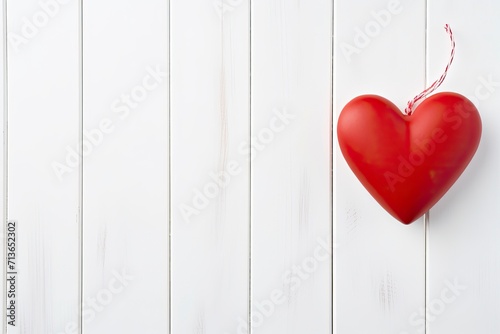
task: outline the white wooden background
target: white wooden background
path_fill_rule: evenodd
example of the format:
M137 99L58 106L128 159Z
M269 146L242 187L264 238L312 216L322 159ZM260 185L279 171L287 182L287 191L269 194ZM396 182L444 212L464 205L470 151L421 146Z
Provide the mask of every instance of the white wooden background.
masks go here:
M1 8L2 65L3 140L1 158L4 220L18 220L18 267L16 327L8 326L3 315L2 333L67 334L71 333L276 334L415 334L500 334L500 176L500 43L500 2L492 0L141 0L3 0ZM440 75L449 55L449 41L443 27L446 22L454 29L457 45L455 61L441 91L452 90L472 98L483 118L483 141L469 168L444 198L431 211L427 222L423 218L407 227L390 218L362 187L347 166L337 146L335 128L339 112L351 98L368 92L383 95L401 107ZM1 313L6 315L5 301L0 304ZM3 246L0 255L5 269ZM5 291L5 276L0 286Z

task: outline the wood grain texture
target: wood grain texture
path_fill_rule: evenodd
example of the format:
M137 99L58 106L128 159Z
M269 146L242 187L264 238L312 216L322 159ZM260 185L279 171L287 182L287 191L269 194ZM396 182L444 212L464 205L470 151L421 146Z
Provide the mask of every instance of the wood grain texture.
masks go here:
M447 78L440 90L457 92L471 99L479 110L483 124L483 133L478 151L467 169L456 183L430 213L428 249L428 334L468 333L500 333L500 290L498 284L500 280L500 255L498 251L500 209L498 205L500 197L500 180L498 176L500 165L500 152L497 146L500 141L498 126L500 119L498 108L500 104L500 48L498 42L500 3L493 1L470 2L466 1L430 1L428 9L428 82L439 76L446 63L450 46L442 25L448 23L453 28L457 45L455 59Z
M84 333L167 333L169 328L169 173L168 46L169 4L167 0L124 1L108 0L104 1L84 1L83 23L83 95L84 137L89 146L89 153L84 157L83 184L84 204L84 302L83 311Z
M176 0L171 2L171 143L172 245L171 249L172 333L235 333L240 323L247 323L248 314L249 266L249 153L240 150L240 145L249 141L249 57L249 6L247 1L205 0L186 1Z
M334 177L334 241L336 245L334 260L335 269L334 280L334 333L342 334L363 333L413 333L409 319L413 312L424 306L425 286L425 242L423 218L409 226L402 225L382 209L363 187L350 170L340 152L335 137ZM406 102L422 90L425 83L425 2L394 1L384 0L357 2L346 0L335 1L334 15L334 104L336 119L346 103L356 96L366 94L377 94L389 99L402 109L406 106Z
M67 4L52 16L46 13L36 0L7 1L9 43L8 56L8 219L18 220L18 238L17 326L8 328L8 333L38 333L49 334L63 332L68 323L76 322L78 314L79 281L78 274L79 199L78 172L66 173L61 180L54 169L57 164L66 165L66 145L74 145L78 142L79 116L79 80L78 7L76 1Z
M1 333L54 334L146 333L261 334L415 334L500 333L500 256L498 250L500 208L499 150L500 52L498 41L500 4L494 1L318 0L100 0L4 0L0 9L0 32L5 48L0 56L0 97L5 145L0 146L0 188L5 189L0 206L4 219L18 220L18 326L6 328L4 315ZM336 120L343 106L355 96L368 93L383 95L403 109L408 101L441 74L449 54L449 41L442 25L451 24L457 41L457 55L441 91L455 91L473 99L483 118L483 142L468 169L432 211L426 229L423 218L407 227L392 219L368 194L345 163L336 140ZM0 264L4 271L6 252L1 247ZM5 277L0 284L5 297ZM6 315L3 298L0 313Z
M317 0L310 1L254 0L252 4L252 171L252 237L251 276L252 292L251 325L252 333L330 333L332 324L331 229L331 112L332 94L331 58L332 2Z

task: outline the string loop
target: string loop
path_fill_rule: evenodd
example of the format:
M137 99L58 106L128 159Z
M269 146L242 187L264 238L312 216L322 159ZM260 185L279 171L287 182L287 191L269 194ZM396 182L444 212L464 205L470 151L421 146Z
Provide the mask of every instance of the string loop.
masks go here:
M405 115L412 115L414 108L418 101L425 98L434 91L442 84L446 77L449 69L453 61L455 53L455 42L453 34L450 26L447 23L444 28L449 35L451 43L451 47L452 47L449 61L445 69L440 78L436 80L433 84L417 95L411 100L409 101L405 110Z

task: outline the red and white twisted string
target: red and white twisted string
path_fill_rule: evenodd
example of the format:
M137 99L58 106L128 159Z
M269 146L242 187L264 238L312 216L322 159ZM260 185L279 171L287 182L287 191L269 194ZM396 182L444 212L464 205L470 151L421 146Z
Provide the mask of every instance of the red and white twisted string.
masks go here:
M452 48L449 61L443 73L440 78L435 81L431 86L426 89L409 101L405 110L405 115L411 115L416 103L420 100L426 97L435 90L442 84L446 77L449 69L453 61L455 53L455 42L453 34L450 27L447 23L444 28L449 35L451 42Z

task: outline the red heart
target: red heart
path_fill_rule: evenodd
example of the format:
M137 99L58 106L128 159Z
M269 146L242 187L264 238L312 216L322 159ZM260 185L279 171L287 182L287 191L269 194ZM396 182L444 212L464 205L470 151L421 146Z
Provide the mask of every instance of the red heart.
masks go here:
M456 93L447 92L433 95L422 102L411 115L405 115L392 103L383 97L372 95L359 96L350 101L343 109L338 120L337 132L340 148L349 166L363 185L385 210L404 224L410 224L430 209L449 189L463 172L476 152L481 136L481 121L478 111L471 101Z

